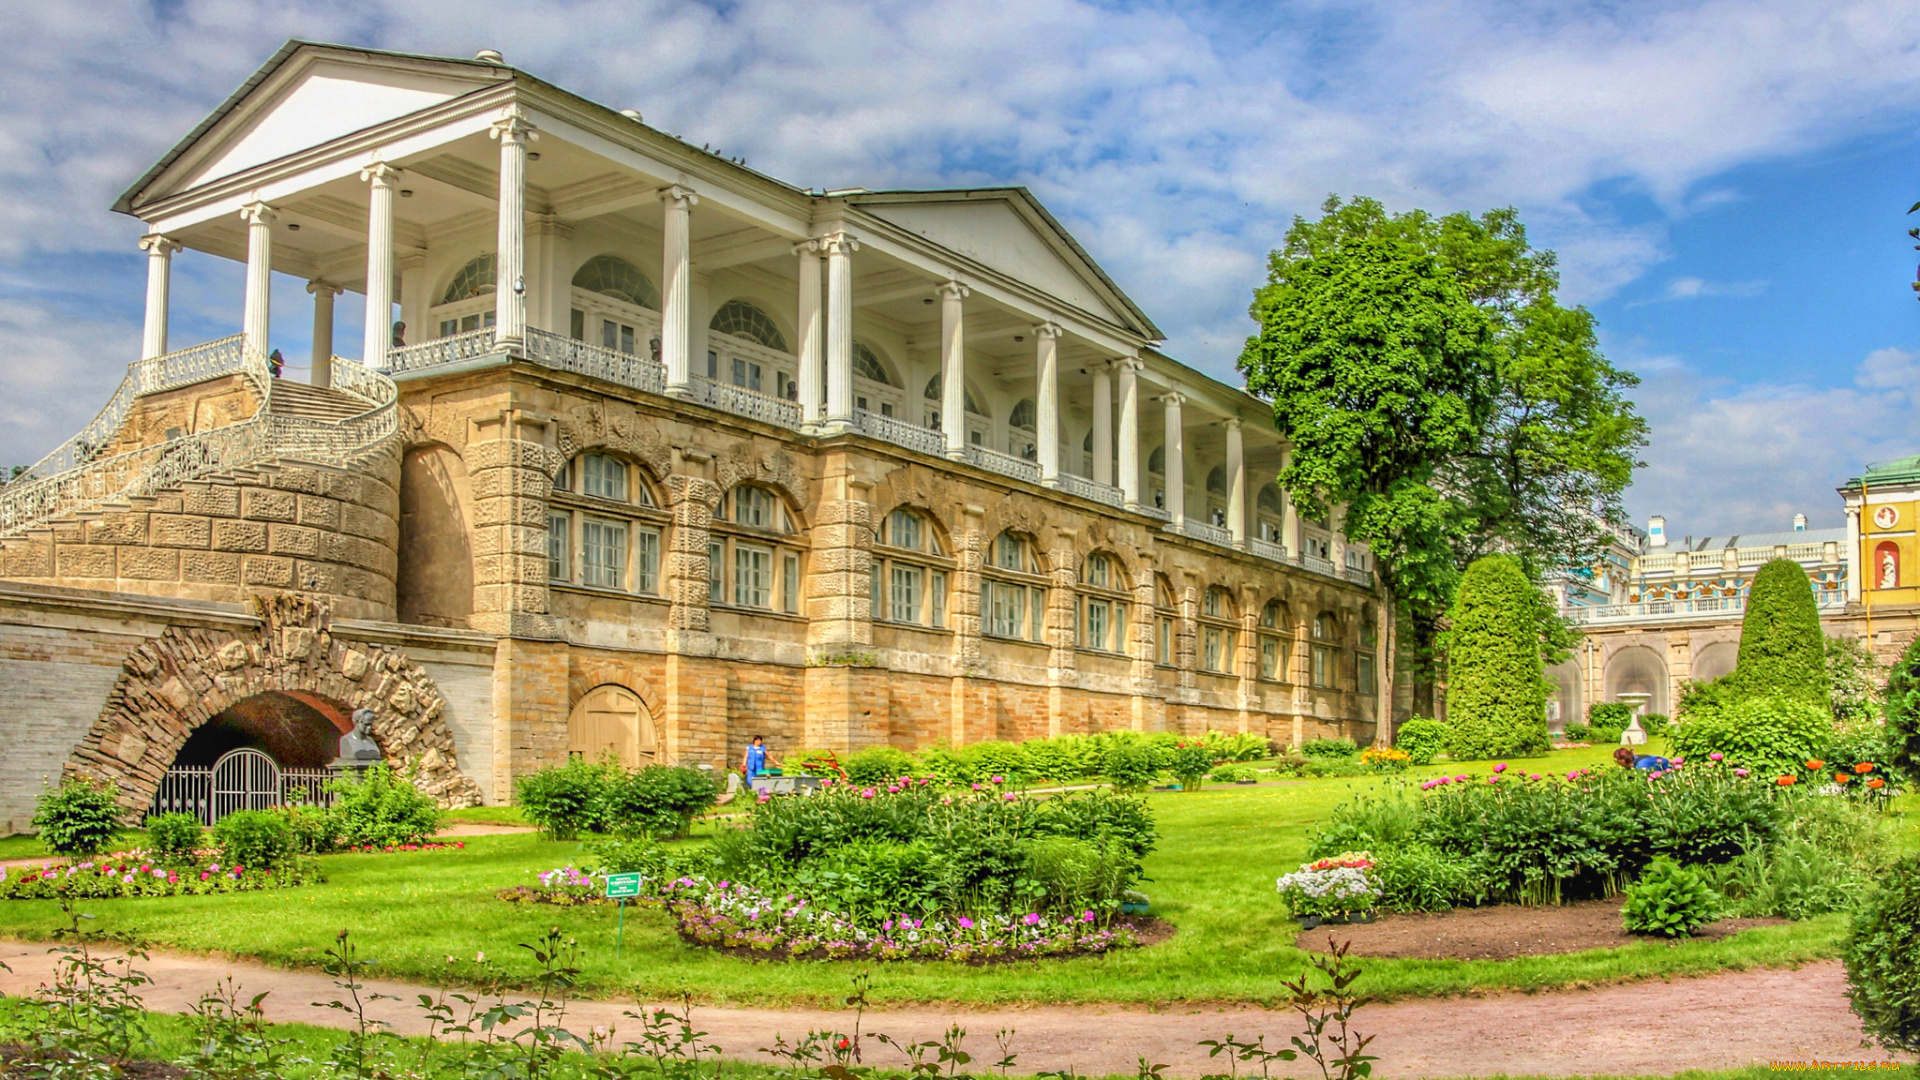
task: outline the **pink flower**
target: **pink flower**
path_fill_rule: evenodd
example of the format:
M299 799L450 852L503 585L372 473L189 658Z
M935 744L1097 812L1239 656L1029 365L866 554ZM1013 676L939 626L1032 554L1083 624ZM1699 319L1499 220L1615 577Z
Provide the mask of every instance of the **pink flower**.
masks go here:
M1471 778L1466 774L1461 774L1454 777L1455 782L1466 782Z
M1037 913L1028 913L1022 917L1023 924L1031 926L1036 925L1041 921L1041 916Z
M1507 764L1503 762L1496 764L1493 768L1493 772L1498 773L1503 773L1507 768Z
M1734 768L1734 774L1738 777L1744 778L1750 775L1749 771L1743 768Z
M1533 774L1529 774L1528 779L1532 781L1537 781L1541 779L1540 774L1535 773Z
M970 918L962 916L958 920L958 924L961 928L970 930L974 928L975 924Z
M1003 799L1006 801L1015 801L1017 797L1016 793L1008 792L1003 795Z
M862 791L862 799L873 799L876 795L875 789L871 788L867 788Z
M1005 776L995 775L990 778L991 782L996 785L1005 783Z
M209 879L210 875L208 872L202 872L200 875L200 880L205 881Z
M983 790L983 785L977 782L971 784L971 789L977 791Z
M1091 922L1095 921L1095 914L1090 910L1086 910L1081 917L1081 921L1086 922Z
M899 793L901 789L897 783L892 785L889 785L887 789L888 793Z
M1716 751L1709 754L1709 760L1714 761L1720 761L1724 759L1724 754L1720 752Z
M1499 775L1488 776L1487 782L1490 784L1496 784L1502 779Z

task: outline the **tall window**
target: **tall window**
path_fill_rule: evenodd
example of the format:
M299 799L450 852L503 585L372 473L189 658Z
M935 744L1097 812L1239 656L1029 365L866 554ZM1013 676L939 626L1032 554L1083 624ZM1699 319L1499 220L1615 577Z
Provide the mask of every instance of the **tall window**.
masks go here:
M1166 449L1163 445L1154 447L1148 456L1147 469L1149 476L1149 487L1154 507L1162 509L1166 509Z
M873 558L871 595L874 617L883 621L937 628L945 628L948 584L953 563L943 550L931 522L916 510L898 508L889 513L881 524Z
M1256 516L1258 520L1258 535L1261 540L1275 544L1285 544L1283 537L1284 509L1283 496L1279 488L1272 484L1262 484L1256 498Z
M496 258L491 252L472 259L457 271L433 311L440 337L494 326L496 317L492 298L496 288Z
M1206 671L1227 674L1234 674L1236 662L1237 629L1230 594L1223 588L1216 586L1208 589L1203 596L1201 616L1201 668Z
M799 614L803 587L803 552L793 522L782 499L768 489L742 484L728 492L712 522L709 546L709 601L716 605Z
M1335 686L1338 651L1337 639L1339 630L1337 618L1332 612L1322 612L1315 616L1311 626L1312 643L1312 684L1319 688L1331 688Z
M1037 642L1043 640L1046 603L1046 583L1030 540L1004 531L992 543L981 586L981 604L984 632L990 636Z
M1356 654L1356 688L1360 694L1374 695L1378 692L1376 673L1377 630L1370 616L1364 616L1361 624L1359 648Z
M1037 460L1037 410L1034 400L1022 397L1013 407L1009 415L1008 453L1029 460Z
M1284 605L1278 599L1268 601L1262 610L1259 622L1259 678L1275 681L1291 681L1288 668L1290 632L1290 617Z
M669 519L657 506L636 465L601 453L584 453L567 464L555 478L548 519L548 569L551 582L655 596L660 594L662 533Z
M1129 598L1125 576L1117 559L1108 553L1097 552L1088 555L1083 563L1079 580L1078 645L1083 649L1124 654L1129 651L1127 637Z
M1179 604L1169 582L1160 577L1156 583L1155 642L1155 657L1157 665L1171 667L1178 664L1177 629L1179 614Z

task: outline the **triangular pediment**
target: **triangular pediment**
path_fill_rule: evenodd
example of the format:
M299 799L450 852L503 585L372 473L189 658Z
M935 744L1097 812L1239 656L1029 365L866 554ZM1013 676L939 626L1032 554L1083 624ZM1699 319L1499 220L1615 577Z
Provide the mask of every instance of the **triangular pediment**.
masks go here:
M505 67L298 43L283 50L122 197L123 208L206 184L353 133L393 121L512 76Z
M1040 289L1085 312L1152 339L1160 333L1052 219L1023 190L1011 189L988 192L887 193L851 201L861 209L1006 276Z

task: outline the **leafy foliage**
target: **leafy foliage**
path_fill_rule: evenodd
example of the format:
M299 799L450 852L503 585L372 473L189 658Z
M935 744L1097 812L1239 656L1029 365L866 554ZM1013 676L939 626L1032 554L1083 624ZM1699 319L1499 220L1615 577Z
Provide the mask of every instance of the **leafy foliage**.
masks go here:
M1412 765L1430 765L1437 755L1444 749L1448 734L1447 724L1434 719L1423 717L1413 717L1400 725L1395 738L1395 746L1408 754Z
M1494 554L1477 560L1467 571L1450 614L1450 626L1447 633L1449 730L1448 751L1455 759L1479 759L1547 751L1550 745L1544 713L1549 688L1542 674L1542 648L1537 629L1537 613L1545 601L1543 592L1530 581L1516 558Z
M698 769L680 766L650 765L623 776L608 772L605 800L607 824L614 829L666 837L687 835L694 817L715 804L718 792L709 776Z
M515 782L516 798L525 817L553 838L563 840L577 839L581 833L600 830L606 818L606 791L609 770L605 766L575 759L562 766L544 769L521 775Z
M1200 788L1208 772L1215 763L1214 755L1203 746L1195 744L1182 744L1171 752L1168 768L1184 791L1192 791Z
M1731 680L1741 696L1786 696L1804 698L1830 710L1831 690L1827 673L1826 638L1820 627L1817 606L1804 568L1792 560L1779 557L1763 565L1753 579L1742 623L1738 660Z
M1920 636L1906 647L1888 675L1885 704L1886 732L1893 767L1915 781L1920 783Z
M1299 750L1310 758L1346 758L1355 756L1359 751L1357 744L1352 739L1343 737L1320 737L1307 740Z
M118 790L111 782L101 782L85 776L69 776L57 787L44 791L38 802L32 821L48 851L57 855L87 855L106 849L120 827L123 812L117 802Z
M1145 745L1121 743L1116 743L1108 749L1103 762L1103 772L1116 791L1137 792L1151 785L1157 772L1151 751Z
M144 824L152 851L161 860L190 859L204 841L204 830L198 817L185 813L170 813L148 817Z
M222 818L213 826L213 836L228 861L242 866L268 870L277 869L291 861L298 852L293 830L284 815L271 810L239 810Z
M1825 658L1832 710L1836 723L1844 725L1875 721L1880 718L1885 700L1885 690L1889 673L1888 668L1880 663L1861 638L1850 636L1824 638Z
M915 769L915 762L909 754L892 747L874 747L851 754L843 763L849 782L863 785L884 784L899 777L913 773Z
M1626 929L1631 933L1670 937L1690 936L1702 926L1718 917L1722 901L1699 870L1679 864L1663 855L1651 863L1636 883L1627 890L1623 914Z
M1888 869L1869 898L1861 904L1852 923L1845 951L1849 1000L1867 1034L1889 1050L1920 1053L1920 856L1907 856Z
M332 838L335 844L384 846L422 843L438 831L445 817L437 803L413 784L411 771L395 769L383 760L364 770L358 778L343 778L329 783L335 802L328 812L338 831ZM325 822L315 821L304 824L305 834L318 837L331 826Z
M1825 701L1813 702L1803 697L1765 697L1717 699L1711 705L1695 702L1684 721L1673 726L1670 736L1670 747L1691 760L1703 760L1712 752L1722 753L1730 764L1745 767L1766 776L1798 772L1805 761L1823 753L1832 735L1832 725Z
M1591 730L1587 724L1579 721L1572 721L1564 725L1563 733L1568 740L1574 742L1583 742L1588 740L1591 734Z

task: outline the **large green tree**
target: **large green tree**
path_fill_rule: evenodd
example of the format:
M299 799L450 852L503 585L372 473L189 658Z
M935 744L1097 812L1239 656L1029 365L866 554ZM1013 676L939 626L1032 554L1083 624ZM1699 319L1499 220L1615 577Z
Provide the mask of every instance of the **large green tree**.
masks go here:
M1347 506L1342 531L1371 550L1392 611L1408 618L1416 657L1425 658L1466 565L1489 551L1511 553L1530 577L1595 562L1605 539L1604 519L1622 517L1619 501L1645 440L1645 425L1624 395L1637 380L1611 366L1598 349L1590 313L1560 305L1553 253L1533 249L1512 209L1437 217L1418 211L1390 215L1376 200L1331 198L1318 220L1295 219L1250 310L1259 327L1239 359L1250 390L1273 401L1276 426L1292 450L1278 481L1304 513L1325 518L1332 506ZM1550 660L1571 641L1563 625L1543 617L1541 635ZM1387 659L1391 680L1399 636L1396 622L1388 626Z

